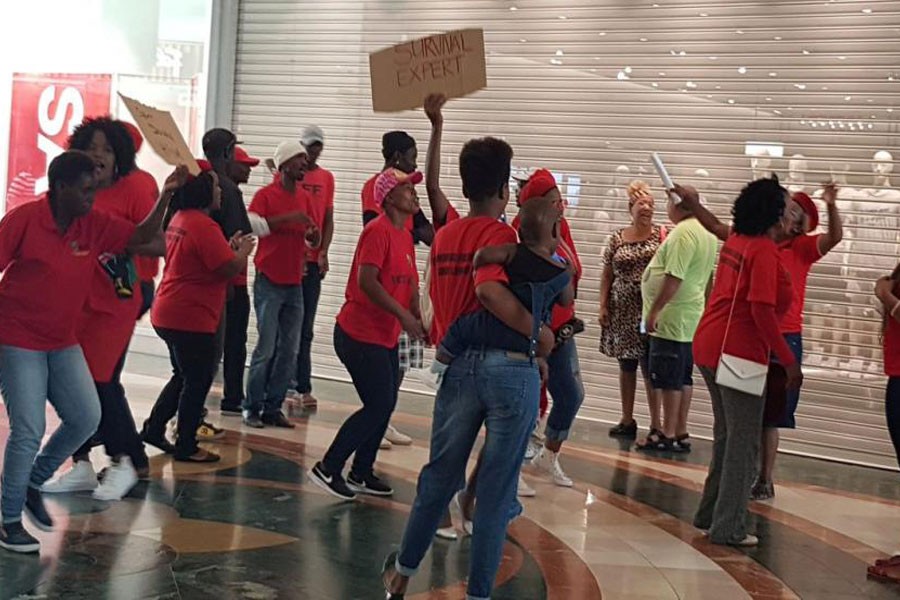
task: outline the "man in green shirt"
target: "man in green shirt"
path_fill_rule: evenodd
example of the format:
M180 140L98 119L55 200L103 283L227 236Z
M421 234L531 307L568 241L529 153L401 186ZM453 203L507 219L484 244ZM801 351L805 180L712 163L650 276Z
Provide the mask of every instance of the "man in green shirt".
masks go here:
M639 449L685 451L689 449L687 429L687 419L692 393L692 373L693 369L692 340L704 310L708 286L714 269L717 246L716 238L706 230L691 212L669 200L667 207L669 219L677 225L669 234L644 272L642 279L643 317L645 329L649 336L649 369L652 388L661 390L663 405L663 431L650 433Z

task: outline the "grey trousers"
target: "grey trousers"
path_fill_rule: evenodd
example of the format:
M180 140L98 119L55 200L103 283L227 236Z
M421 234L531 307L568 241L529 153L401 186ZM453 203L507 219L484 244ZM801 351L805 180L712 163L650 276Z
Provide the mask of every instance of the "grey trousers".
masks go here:
M759 450L764 408L764 396L757 397L729 388L717 385L715 371L704 367L699 367L710 393L714 420L713 454L699 507L693 523L699 529L708 529L710 541L717 544L731 544L741 542L749 532L747 528L749 496L755 474Z

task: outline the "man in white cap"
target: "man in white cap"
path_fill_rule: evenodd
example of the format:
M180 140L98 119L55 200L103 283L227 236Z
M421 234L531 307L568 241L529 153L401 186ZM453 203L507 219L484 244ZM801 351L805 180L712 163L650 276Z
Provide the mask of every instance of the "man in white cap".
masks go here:
M303 281L303 293L304 313L295 376L289 396L300 401L301 407L312 408L318 404L312 393L311 370L311 349L314 333L314 323L321 290L321 283L329 269L328 252L334 232L334 222L333 218L335 185L333 173L317 164L324 147L324 133L320 127L313 125L304 129L301 136L301 143L306 151L308 166L301 185L310 197L308 215L311 220L322 233L321 247L309 251L307 255L306 274Z
M255 257L254 305L257 319L258 341L252 355L248 378L247 392L243 407L244 425L259 428L267 425L294 428L281 409L288 387L295 373L303 315L303 299L302 284L307 252L307 239L312 247L318 245L318 230L308 217L311 199L301 184L308 166L306 149L297 141L279 143L273 161L281 177L256 193L248 209L254 218L264 220L269 231L267 236L260 238Z

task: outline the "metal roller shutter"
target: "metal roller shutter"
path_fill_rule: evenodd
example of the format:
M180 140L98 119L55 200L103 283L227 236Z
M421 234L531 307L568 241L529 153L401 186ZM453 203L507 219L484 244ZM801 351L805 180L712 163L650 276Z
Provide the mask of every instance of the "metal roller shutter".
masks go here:
M893 268L899 257L900 191L875 178L873 170L888 168L872 160L878 150L897 150L900 82L900 2L663 0L659 2L522 0L414 1L284 1L244 0L240 3L233 125L251 152L268 157L281 139L297 138L302 127L315 123L324 128L328 140L322 162L336 177L336 235L316 325L314 371L317 376L346 378L331 346L331 332L361 224L359 192L364 181L381 167L380 134L389 129L407 129L418 141L422 158L430 130L423 114L373 115L371 108L367 54L375 49L434 32L474 26L486 29L489 89L447 107L442 170L444 187L458 208L462 206L455 157L465 139L489 134L504 137L514 146L516 169L546 166L557 174L570 206L567 212L586 270L578 307L589 329L578 341L587 397L580 417L614 422L619 416L617 366L597 351L599 329L595 322L601 255L609 232L626 224L625 185L637 177L658 184L646 156L652 149L664 154L675 178L697 184L714 210L724 218L739 188L756 173L774 171L811 193L831 175L847 183L841 205L848 225L844 243L810 273L806 314L807 379L798 416L800 428L786 436L785 449L838 459L894 466L884 424L879 319L871 294L873 279ZM692 422L696 434L709 435L712 421L705 386L698 386ZM259 169L246 193L247 198L269 178ZM648 423L639 393L639 421ZM665 218L659 201L658 220Z

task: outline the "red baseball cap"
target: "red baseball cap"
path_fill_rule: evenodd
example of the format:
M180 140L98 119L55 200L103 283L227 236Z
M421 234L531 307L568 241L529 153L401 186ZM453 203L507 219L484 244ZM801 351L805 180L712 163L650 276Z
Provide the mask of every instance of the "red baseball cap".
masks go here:
M234 158L235 162L253 167L259 165L260 159L250 156L241 146L236 146L234 149Z
M808 216L810 224L810 231L815 231L819 224L820 218L818 209L811 197L802 191L798 191L793 193L791 197L793 201L797 203L806 214Z
M556 181L552 174L547 169L539 169L532 174L522 188L519 197L519 203L522 204L533 198L545 196L549 192L557 187Z
M129 122L125 121L120 121L125 128L128 132L129 136L132 138L136 152L141 150L142 145L144 139L140 131L137 126Z
M377 178L375 184L375 200L377 205L381 206L390 192L401 184L408 183L415 185L419 183L423 180L423 173L416 171L409 174L394 168L389 168L381 173Z

